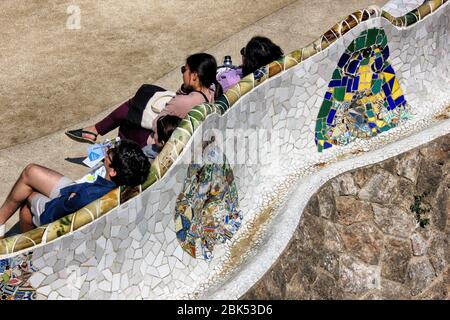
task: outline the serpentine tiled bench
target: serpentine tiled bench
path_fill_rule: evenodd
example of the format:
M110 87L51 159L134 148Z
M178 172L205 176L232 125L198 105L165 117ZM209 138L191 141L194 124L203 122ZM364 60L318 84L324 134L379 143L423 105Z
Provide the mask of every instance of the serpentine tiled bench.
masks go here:
M289 240L290 226L296 228L301 210L292 216L281 214L280 210L295 190L304 189L301 204L324 182L344 170L356 168L412 147L412 142L379 156L367 156L383 147L424 130L445 117L450 96L450 43L449 39L450 13L447 0L431 0L398 18L375 6L355 12L335 25L307 47L295 51L247 76L214 103L196 106L183 120L153 164L147 180L140 188L115 190L71 215L26 233L0 240L0 295L5 299L103 298L152 299L199 297L209 291L208 297L238 298L268 269ZM281 133L282 143L269 145L277 149L277 159L270 151L259 152L257 165L251 161L236 163L233 155L243 146L233 146L232 151L223 148L236 138L227 136L227 129L249 132L249 141L261 141L260 131L271 134ZM256 255L264 244L271 246L259 267L237 269L249 255ZM318 178L328 167L346 162L346 158L354 162ZM196 164L197 149L208 162ZM448 134L448 124L432 134ZM276 221L290 216L287 225L278 225ZM230 275L235 276L226 287L222 281ZM219 136L225 137L226 144L221 146ZM248 150L244 151L245 160L252 156ZM307 180L302 188L297 185L303 179ZM357 159L362 154L366 155L364 162ZM225 290L213 289L220 284Z

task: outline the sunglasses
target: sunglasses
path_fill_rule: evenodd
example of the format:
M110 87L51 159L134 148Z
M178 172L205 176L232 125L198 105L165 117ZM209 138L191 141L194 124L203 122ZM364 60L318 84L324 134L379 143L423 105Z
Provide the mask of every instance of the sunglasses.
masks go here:
M240 51L240 54L245 57L245 47L242 47Z
M109 160L110 164L112 163L112 155L114 155L114 151L113 148L108 148L106 152L106 154Z
M121 144L121 142L120 138L117 137L116 139L106 141L108 142L103 146L106 148L106 152L105 153L108 158L110 162L110 167L111 165L111 164L117 151L117 147Z
M186 66L181 66L181 73L184 74L185 73L187 69Z

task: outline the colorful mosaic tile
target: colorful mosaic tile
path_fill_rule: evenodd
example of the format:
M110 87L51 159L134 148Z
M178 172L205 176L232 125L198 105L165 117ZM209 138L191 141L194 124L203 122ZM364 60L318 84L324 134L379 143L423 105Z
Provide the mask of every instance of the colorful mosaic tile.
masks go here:
M215 243L223 243L230 239L240 227L243 216L238 207L238 195L232 170L220 148L210 144L203 152L204 165L196 164L191 164L189 168L183 191L178 197L175 212L175 228L177 237L183 249L195 258L202 257L206 259L211 259Z
M12 258L0 260L0 300L32 300L36 299L36 294L35 290L31 285L28 280L36 270L32 264L32 253L31 253Z
M333 74L319 112L316 124L315 141L320 152L334 145L345 145L358 138L369 138L397 126L400 122L411 118L409 111L409 106L406 101L392 66L389 61L389 50L387 37L382 29L374 28L363 32L351 43L341 57Z
M144 190L163 177L188 143L190 138L198 126L211 114L223 114L229 109L244 95L268 79L283 71L293 67L327 48L345 34L365 21L376 18L382 17L394 25L401 27L411 26L424 19L445 4L449 0L427 0L417 8L400 17L394 17L390 13L375 6L371 6L365 9L354 12L333 26L320 37L308 45L290 53L281 59L265 66L245 77L237 84L220 97L212 104L203 104L195 107L180 124L162 151L152 164L150 174L140 190ZM102 199L97 200L73 214L50 224L25 233L0 240L0 254L8 254L32 247L43 242L49 242L63 235L71 232L93 221L121 203L138 194L138 190L122 190L116 189ZM406 112L403 117L410 117ZM390 117L392 113L387 115L386 120ZM360 46L362 40L358 40ZM119 198L122 191L122 199Z

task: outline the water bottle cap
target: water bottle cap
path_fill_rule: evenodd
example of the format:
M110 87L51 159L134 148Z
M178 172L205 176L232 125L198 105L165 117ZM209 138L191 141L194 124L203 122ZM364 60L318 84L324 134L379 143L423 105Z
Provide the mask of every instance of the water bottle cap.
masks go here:
M232 61L231 56L227 55L224 57L224 65L228 65L226 66L232 65Z

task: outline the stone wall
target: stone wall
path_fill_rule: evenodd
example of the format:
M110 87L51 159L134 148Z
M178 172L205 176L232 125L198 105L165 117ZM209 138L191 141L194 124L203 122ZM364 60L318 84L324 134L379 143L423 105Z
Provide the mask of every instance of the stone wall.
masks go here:
M380 163L343 174L326 183L309 201L294 235L284 252L270 270L241 298L246 299L450 299L450 135L446 135L426 145ZM415 203L415 196L423 197L416 205L425 211L420 216L423 222L430 221L424 227L420 226L411 206Z

